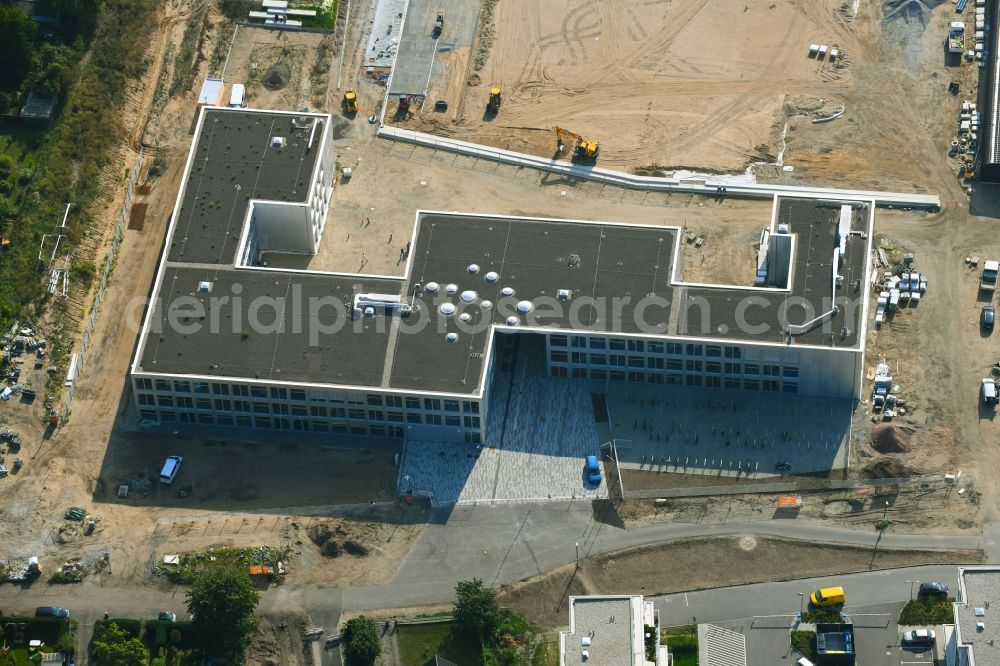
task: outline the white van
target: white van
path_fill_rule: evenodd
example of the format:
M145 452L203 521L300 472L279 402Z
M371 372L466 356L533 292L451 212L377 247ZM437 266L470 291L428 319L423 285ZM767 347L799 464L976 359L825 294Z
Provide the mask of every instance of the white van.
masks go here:
M805 657L800 657L796 662L796 666L814 666L813 662Z
M165 484L169 485L173 482L179 472L183 460L181 456L174 455L167 458L160 474L160 481Z
M245 88L244 84L233 84L231 92L231 97L229 107L234 108L245 108Z
M992 378L982 378L982 400L985 405L992 406L996 405L998 401L996 383Z

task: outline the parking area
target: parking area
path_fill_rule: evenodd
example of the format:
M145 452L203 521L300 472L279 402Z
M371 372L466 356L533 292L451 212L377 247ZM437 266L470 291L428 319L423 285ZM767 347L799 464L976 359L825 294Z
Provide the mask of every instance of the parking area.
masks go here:
M390 94L425 96L434 73L441 74L442 66L434 67L438 56L452 58L451 54L470 50L475 34L480 7L480 2L465 0L409 0L389 90ZM435 23L439 14L443 17L443 25L439 33L435 31Z
M851 401L743 391L727 392L710 389L612 384L608 387L606 397L611 427L622 468L627 468L720 476L772 476L783 471L794 473L818 472L846 467L851 419ZM785 470L778 469L779 462L791 466Z
M516 349L499 350L498 366L490 389L491 405L484 445L408 442L401 471L401 490L433 495L435 503L548 500L607 496L607 483L591 484L584 479L584 458L598 453L599 443L588 386L584 383L549 377L546 372L543 341L532 336L521 336Z
M943 653L937 654L935 647L913 647L900 645L900 635L914 627L899 627L896 621L903 606L902 602L893 602L849 609L849 618L853 622L857 663L869 666L933 666L936 655L943 660ZM747 666L772 666L783 663L792 665L799 655L790 646L789 632L796 629L813 630L814 625L796 625L794 614L759 616L722 622L713 622L709 625L717 632L734 632L745 637ZM933 627L938 637L944 636L944 627Z

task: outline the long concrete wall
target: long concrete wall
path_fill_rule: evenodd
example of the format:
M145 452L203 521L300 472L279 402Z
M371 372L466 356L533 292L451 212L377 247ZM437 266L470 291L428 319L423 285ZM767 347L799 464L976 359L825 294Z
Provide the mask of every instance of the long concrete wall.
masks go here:
M390 126L382 124L376 133L379 137L423 146L501 163L537 169L572 177L596 181L632 189L673 192L715 196L721 194L734 197L770 199L776 194L783 196L827 196L837 200L852 199L874 200L877 206L895 208L916 208L935 212L940 209L940 197L932 194L902 193L764 184L758 183L738 184L710 179L683 179L641 176L592 166L572 164L541 157L481 145Z

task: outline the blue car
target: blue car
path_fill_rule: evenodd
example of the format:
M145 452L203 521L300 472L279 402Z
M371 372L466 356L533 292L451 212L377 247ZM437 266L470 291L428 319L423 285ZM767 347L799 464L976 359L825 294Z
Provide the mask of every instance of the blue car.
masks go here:
M588 455L586 458L586 466L585 464L586 477L589 482L593 484L600 484L601 480L601 470L597 456L593 455Z

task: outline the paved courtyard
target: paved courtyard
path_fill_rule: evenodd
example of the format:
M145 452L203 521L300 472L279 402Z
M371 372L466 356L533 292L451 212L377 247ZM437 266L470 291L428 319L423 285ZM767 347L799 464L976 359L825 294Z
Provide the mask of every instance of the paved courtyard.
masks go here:
M546 372L543 341L537 336L519 335L516 345L498 342L498 360L490 392L490 415L484 445L408 441L400 475L402 490L412 489L418 493L432 493L434 502L439 504L607 497L606 483L594 487L584 482L583 463L585 455L599 453L599 440L594 420L588 383L550 378Z
M775 475L777 462L788 462L793 473L825 471L846 466L852 401L791 395L683 387L647 386L631 384L610 384L607 389L606 399L611 428L622 467L699 474L757 477Z

